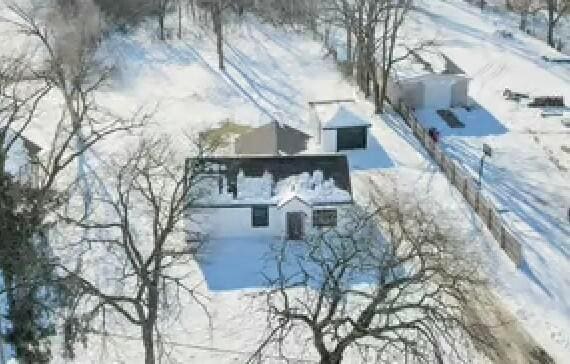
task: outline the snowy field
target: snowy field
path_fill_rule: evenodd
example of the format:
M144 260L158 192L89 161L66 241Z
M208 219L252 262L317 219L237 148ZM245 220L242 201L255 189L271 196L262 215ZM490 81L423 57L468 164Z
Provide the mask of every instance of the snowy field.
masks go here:
M475 9L464 10L464 2L425 0L410 29L418 34L428 29L443 42L444 49L474 78L470 94L481 106L469 124L484 122L465 129L463 134L443 131L446 148L472 169L476 167L482 142L489 142L497 151L487 170L485 187L512 215L513 227L525 235L525 267L518 271L496 244L474 214L429 158L400 119L390 111L381 117L371 115L370 150L349 152L355 198L360 202L366 201L371 180L387 193L420 200L421 205L437 214L442 222L455 226L473 247L480 250L485 265L500 297L540 344L561 363L570 356L570 236L564 218L564 206L570 206L569 175L555 167L547 156L549 150L570 169L570 155L561 148L570 144L562 126L548 125L527 110L504 101L500 94L505 87L538 94L556 91L570 100L570 70L543 64L538 58L545 50L539 41L517 36L512 44L493 37L494 25L479 17ZM182 155L189 147L185 134L191 135L228 119L255 127L276 118L304 131L308 126L308 100L358 97L350 83L343 79L332 61L323 58L326 52L318 42L305 35L278 30L249 18L226 28L226 72L219 72L212 34L196 26L186 27L183 40L157 41L146 27L129 36L115 35L102 45L101 55L115 60L120 65L111 83L97 95L98 101L115 112L127 115L136 109L155 110L154 123L147 128L146 133L169 133ZM263 281L258 273L264 270L265 242L218 241L206 248L204 260L189 269L207 297L211 321L191 302L162 325L170 357L183 362L216 363L243 362L262 340L266 329L263 301L255 295ZM133 363L139 361L142 349L137 334L117 323L112 331L123 336L92 337L88 349L78 351L77 363ZM49 102L42 106L44 123L27 135L41 145L43 135L50 132L58 115L50 111L61 102L57 95L51 95ZM94 171L98 160L127 149L133 139L121 136L103 144L88 157ZM290 358L316 359L301 334L293 343ZM372 106L359 99L360 103L372 113ZM437 119L427 115L425 121L437 123Z
M437 38L442 50L454 60L471 78L470 95L479 106L470 112L462 109L453 110L458 118L467 125L464 129L450 129L433 110L419 110L418 115L425 126L435 126L442 132L444 148L476 176L484 142L493 148L494 156L487 160L483 176L483 189L497 204L524 246L525 266L510 277L500 277L499 291L526 326L550 351L559 353L559 358L570 358L570 225L567 212L570 207L570 165L567 151L570 144L570 129L562 124L562 116L541 117L541 109L533 109L501 97L505 88L535 96L556 95L564 96L567 104L570 99L570 65L558 65L545 62L540 56L553 54L552 50L542 42L513 29L514 39L503 39L493 33L505 25L496 17L480 16L480 11L459 1L425 2L408 27L411 32L421 31L427 37ZM562 110L567 118L570 110Z

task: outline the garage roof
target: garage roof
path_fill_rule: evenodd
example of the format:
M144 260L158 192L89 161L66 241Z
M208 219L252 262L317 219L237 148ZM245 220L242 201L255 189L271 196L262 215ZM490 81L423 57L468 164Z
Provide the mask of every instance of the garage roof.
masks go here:
M365 111L361 109L354 103L348 103L342 103L323 105L314 105L315 110L320 120L322 129L336 129L352 127L371 127L370 116Z
M441 75L454 76L455 79L460 78L465 78L466 76L463 70L456 65L449 57L444 54L437 51L425 51L421 52L413 52L404 60L395 64L394 67L395 78L399 80L414 79L428 76ZM400 52L405 51L400 49Z
M305 150L307 142L310 136L300 131L285 124L281 124L276 121L273 121L240 136L236 141L236 154L255 154L278 155L288 154L290 155L299 153Z

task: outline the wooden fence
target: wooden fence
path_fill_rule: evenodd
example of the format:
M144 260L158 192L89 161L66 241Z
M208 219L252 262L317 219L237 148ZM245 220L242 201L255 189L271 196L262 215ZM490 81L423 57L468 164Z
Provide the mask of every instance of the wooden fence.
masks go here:
M406 104L402 102L399 106L399 111L407 125L410 127L414 135L421 143L438 165L449 180L461 193L465 199L478 214L501 247L518 268L523 264L523 257L522 246L504 221L491 201L481 195L479 185L464 168L448 156L444 152L437 143L433 141L428 132L418 121L414 114Z

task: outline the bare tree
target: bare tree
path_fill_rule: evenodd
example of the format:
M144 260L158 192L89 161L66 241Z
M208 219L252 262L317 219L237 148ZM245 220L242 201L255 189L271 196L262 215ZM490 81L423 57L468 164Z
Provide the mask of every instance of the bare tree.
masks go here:
M153 3L149 0L93 0L93 1L104 15L106 22L113 28L124 29L125 26L132 25L136 25L147 17L153 15Z
M218 57L218 66L221 71L225 71L224 54L224 49L223 45L224 39L224 34L223 26L224 22L223 15L225 10L235 5L235 2L231 0L199 0L198 5L202 8L207 9L207 11L211 12L213 29L216 37L216 45Z
M22 33L38 41L43 61L22 56L0 60L0 175L2 182L0 222L3 227L0 242L2 268L5 283L0 294L7 293L14 341L18 357L33 362L42 362L49 354L49 348L38 348L39 339L53 332L53 315L62 301L53 299L63 291L54 272L54 259L46 234L53 220L49 217L67 202L70 189L75 182L66 171L77 160L80 173L85 164L84 153L109 135L143 126L147 116L136 115L131 118L120 118L98 107L94 101L94 93L108 77L111 69L98 64L93 55L98 38L96 17L78 20L73 14L84 14L90 7L69 8L70 21L62 21L53 1L36 8L25 8L16 2L7 4L11 14L0 20L11 24ZM43 154L28 155L30 165L39 170L33 185L14 180L5 170L5 163L28 131L42 121L37 109L48 94L54 92L63 96L64 106L53 135L45 135L47 147Z
M88 272L88 267L79 260L76 266L60 266L78 289L87 308L82 315L92 320L103 315L106 308L117 314L130 324L140 328L146 364L156 363L158 321L166 309L175 304L181 293L187 294L203 305L200 297L187 280L188 271L183 269L193 258L195 251L184 244L185 234L182 224L186 209L197 195L194 187L203 166L200 157L204 151L203 147L198 148L198 155L184 164L172 163L176 159L170 147L172 141L162 137L153 139L144 139L135 151L128 156L125 162L118 163L115 168L117 172L113 182L113 191L98 197L98 208L101 212L100 217L78 219L68 216L64 220L88 232L79 246L88 251L81 253L86 259L90 251L103 251L112 252L105 261L106 266L115 268L115 274L106 278L105 283Z
M537 0L510 0L510 9L516 12L520 15L520 21L519 26L520 30L525 31L527 30L528 19L529 15L534 14L542 8L541 3Z
M570 0L546 0L546 7L548 14L548 18L547 23L548 27L547 32L547 42L552 48L556 47L555 40L555 29L558 24L563 17L570 13Z
M361 354L363 362L377 362L382 359L403 357L419 363L444 363L456 359L465 360L468 353L464 348L473 343L481 347L494 347L494 337L477 313L488 305L481 293L486 284L478 267L476 256L468 253L466 242L456 239L453 232L441 228L434 217L414 205L382 199L376 194L369 208L349 215L344 225L329 231L317 232L301 247L294 243L284 242L277 251L275 261L277 273L267 278L271 288L264 293L267 300L268 318L273 340L268 339L266 343L276 343L281 346L292 332L298 335L301 328L308 334L321 363L334 364L341 363L347 351Z
M408 52L403 56L397 56L395 50L399 47L404 47L400 42L400 32L406 18L412 8L413 0L365 0L353 2L346 0L326 0L324 7L326 16L331 17L333 22L346 28L347 32L347 46L348 54L352 55L352 35L356 40L355 50L356 56L356 80L359 87L366 97L373 96L377 113L383 112L387 91L387 83L392 71L394 64L404 60L410 56L412 52ZM410 48L418 50L426 47L433 42L422 42Z
M320 0L291 0L287 1L273 0L259 0L249 2L253 3L253 8L257 15L275 25L280 26L287 25L294 26L298 25L307 26L314 32L316 32L316 26L320 16L319 12L322 10ZM247 4L247 0L240 1Z
M152 0L154 3L154 11L157 17L159 28L159 37L162 41L166 39L165 28L165 20L167 15L172 9L174 5L175 0Z

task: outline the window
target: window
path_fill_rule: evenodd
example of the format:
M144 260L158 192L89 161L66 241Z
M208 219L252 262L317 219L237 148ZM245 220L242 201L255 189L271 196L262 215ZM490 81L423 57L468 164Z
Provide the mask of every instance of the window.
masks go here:
M268 207L266 206L253 206L252 209L252 226L255 227L265 227L269 226L269 220Z
M334 209L328 209L326 210L313 210L313 227L337 227L337 211Z
M366 149L367 127L349 127L337 129L337 150L339 151L343 150L362 149Z

